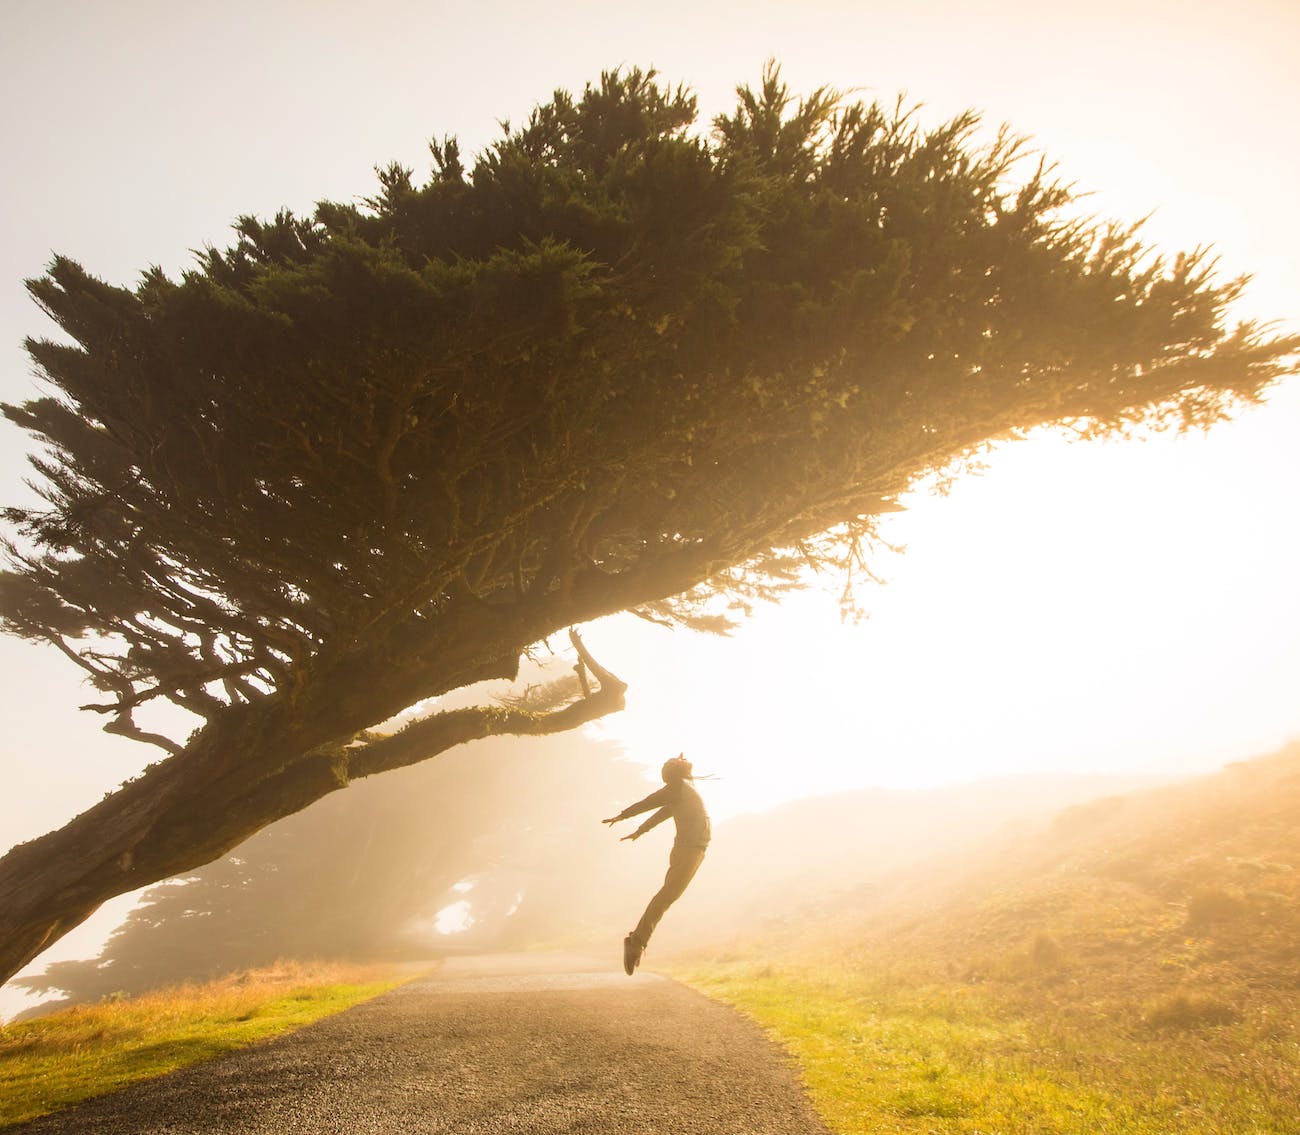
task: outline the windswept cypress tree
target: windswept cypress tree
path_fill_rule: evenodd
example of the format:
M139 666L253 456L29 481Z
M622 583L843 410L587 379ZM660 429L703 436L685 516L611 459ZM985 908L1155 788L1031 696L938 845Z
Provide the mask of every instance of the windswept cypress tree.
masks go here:
M28 343L51 394L5 411L38 440L45 507L7 513L18 531L0 593L6 629L56 646L90 675L108 730L162 746L168 758L61 829L0 859L0 975L8 976L111 896L205 863L264 826L349 782L491 734L562 730L619 707L624 686L582 652L598 684L561 708L481 707L436 714L387 737L372 728L419 701L514 671L524 648L567 626L626 609L665 619L704 619L709 595L751 598L791 584L802 564L852 566L876 517L918 478L988 442L1054 423L1101 435L1143 421L1206 426L1283 374L1298 343L1224 321L1240 282L1216 283L1205 255L1151 256L1133 228L1079 220L1069 193L1007 133L982 142L974 114L926 131L904 111L848 102L823 89L796 103L771 68L708 133L697 130L694 98L639 71L609 74L576 99L559 92L466 169L454 140L435 143L427 182L394 165L381 172L378 195L360 205L321 203L310 218L241 219L232 248L210 252L178 282L151 270L133 290L105 283L63 257L29 288L67 338ZM202 719L188 740L145 733L132 714L161 697Z

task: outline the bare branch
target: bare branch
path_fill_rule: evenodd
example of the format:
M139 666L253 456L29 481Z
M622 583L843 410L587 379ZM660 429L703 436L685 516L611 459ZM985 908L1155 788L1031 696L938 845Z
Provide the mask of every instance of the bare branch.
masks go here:
M106 723L102 728L105 732L156 746L174 756L184 751L182 746L161 734L145 731L139 728L128 714L123 714Z
M504 735L539 736L566 731L624 708L627 685L594 659L574 630L569 635L579 653L580 665L594 674L600 684L597 690L557 710L537 711L505 706L479 706L447 711L417 721L395 734L377 739L348 751L348 776L354 779L420 762L457 745L487 737Z
M582 663L587 667L600 683L600 694L607 694L618 699L618 708L622 708L622 700L627 688L625 683L598 663L585 646L576 629L571 628L569 633L570 639Z

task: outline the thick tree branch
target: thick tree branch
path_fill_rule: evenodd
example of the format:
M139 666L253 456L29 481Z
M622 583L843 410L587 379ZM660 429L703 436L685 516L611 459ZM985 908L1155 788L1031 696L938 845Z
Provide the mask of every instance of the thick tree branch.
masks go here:
M347 750L348 776L355 779L416 763L454 746L473 740L502 735L535 736L564 732L625 708L626 684L594 659L575 630L570 630L570 637L582 666L597 678L598 688L561 709L543 712L500 706L477 706L442 712L412 723L397 733Z

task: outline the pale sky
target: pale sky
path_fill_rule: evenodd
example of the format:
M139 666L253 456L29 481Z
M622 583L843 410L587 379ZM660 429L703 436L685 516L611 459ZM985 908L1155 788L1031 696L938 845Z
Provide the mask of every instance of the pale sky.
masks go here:
M6 0L1 62L0 397L18 401L37 393L20 339L48 330L20 286L58 250L115 283L131 282L152 262L176 274L205 243L226 244L234 217L373 193L373 167L394 159L427 170L427 138L452 133L473 153L558 86L577 88L614 65L652 66L697 90L706 120L774 56L796 92L826 83L890 101L903 91L933 119L973 106L1031 136L1068 178L1094 191L1088 209L1129 221L1150 213L1148 239L1170 251L1213 243L1227 274L1254 273L1244 311L1300 328L1300 215L1296 212L1299 7L1289 0L1056 4L1032 0L970 2L614 4L235 2L212 5ZM1300 547L1294 502L1300 479L1300 382L1294 381L1267 405L1206 436L1072 447L1051 438L1017 445L944 499L918 499L886 532L909 550L879 563L889 585L864 594L871 619L842 628L833 595L809 595L758 617L735 638L704 641L625 619L590 628L588 640L604 662L633 682L628 711L601 727L651 766L680 749L723 777L708 789L719 815L852 785L920 786L1019 771L1198 770L1267 750L1300 733ZM59 825L158 755L150 748L104 735L75 705L88 699L73 668L53 651L2 641L0 849ZM21 502L25 437L4 426L0 499Z

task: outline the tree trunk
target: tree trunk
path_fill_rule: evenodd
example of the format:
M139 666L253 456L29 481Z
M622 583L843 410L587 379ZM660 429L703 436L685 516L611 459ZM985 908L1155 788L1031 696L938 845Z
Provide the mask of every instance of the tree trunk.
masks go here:
M599 689L579 701L546 714L483 706L450 711L425 719L396 734L357 746L322 743L318 727L308 732L301 714L288 712L284 702L235 708L200 732L185 750L152 768L58 830L12 849L0 862L0 984L9 979L52 943L89 917L105 900L207 864L266 826L347 785L350 780L421 761L467 741L495 735L533 735L567 730L621 708L626 685L594 661L574 634L580 660L598 679ZM301 755L286 763L285 752ZM278 770L258 777L255 770Z
M420 721L392 736L354 745L357 734L422 699L493 677L513 677L522 648L559 630L686 591L710 575L714 564L736 561L738 551L717 537L697 545L671 547L618 574L591 567L535 601L510 608L477 602L432 642L406 645L395 658L391 645L375 644L371 655L353 652L329 661L321 657L303 689L222 710L188 745L56 831L14 848L0 860L0 985L109 899L209 863L264 827L361 777L413 764L468 741L495 735L533 735L563 731L622 708L626 685L593 659L575 632L569 631L581 665L596 678L600 686L573 704L546 714L492 707L453 710Z

